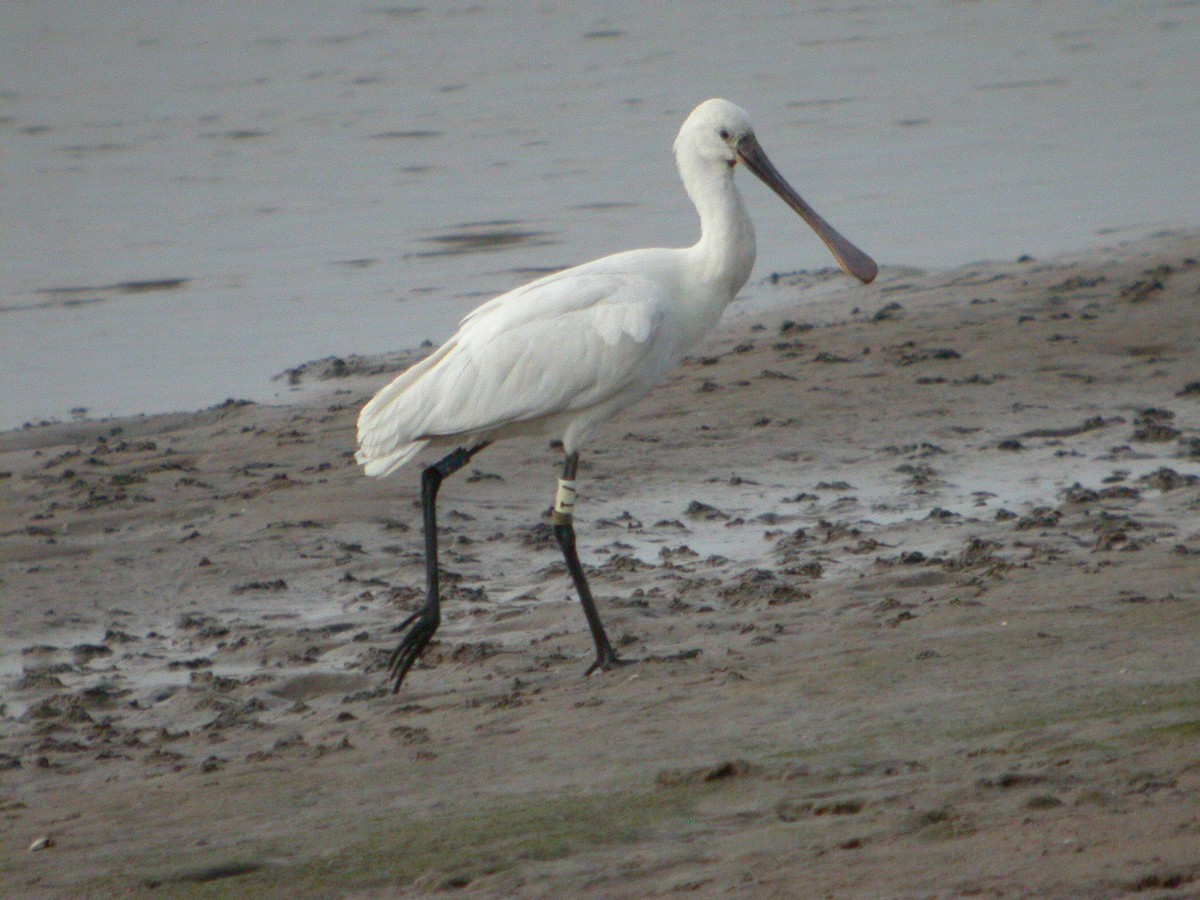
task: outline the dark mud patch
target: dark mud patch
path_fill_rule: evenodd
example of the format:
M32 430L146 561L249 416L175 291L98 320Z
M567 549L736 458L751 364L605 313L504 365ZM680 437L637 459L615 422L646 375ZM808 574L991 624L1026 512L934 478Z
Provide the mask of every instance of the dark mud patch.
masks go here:
M110 299L115 295L124 296L173 291L184 287L191 281L189 277L168 278L124 281L106 285L86 286L64 286L37 289L34 293L42 299L31 302L0 305L0 312L25 311L41 309L68 308L103 302Z
M425 140L440 137L444 132L433 130L398 130L392 131L382 132L370 135L370 139L389 140Z
M424 243L435 245L432 249L420 251L415 255L421 257L430 257L502 251L520 246L547 246L553 244L547 233L519 227L520 223L513 221L498 221L483 223L467 223L459 226L457 230L423 239Z
M257 861L231 861L146 879L144 886L153 890L167 885L204 884L230 878L234 878L256 872L264 867L264 863Z

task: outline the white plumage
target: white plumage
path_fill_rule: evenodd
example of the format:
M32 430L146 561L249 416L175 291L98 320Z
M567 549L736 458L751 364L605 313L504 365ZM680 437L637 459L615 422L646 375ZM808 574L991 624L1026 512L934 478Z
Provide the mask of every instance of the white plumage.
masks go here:
M359 420L360 448L358 456L368 475L383 476L398 468L429 442L452 443L478 436L496 436L518 424L525 433L547 433L555 417L579 415L641 383L653 385L647 365L668 304L658 299L658 283L641 275L599 271L593 266L559 273L496 298L464 319L458 332L428 358L408 370L376 395L363 410Z
M403 466L428 444L457 447L422 472L421 489L426 559L426 601L398 627L405 634L387 664L396 691L441 623L436 506L439 485L495 439L521 434L552 434L561 438L566 455L552 518L554 533L579 596L597 652L589 672L623 665L607 637L576 550L573 515L578 452L591 430L649 391L715 323L750 275L755 256L755 232L732 179L736 163L744 164L774 190L813 227L846 271L867 282L876 276L875 263L824 222L782 178L759 146L744 110L724 100L709 100L697 107L684 123L675 142L676 162L685 187L701 218L701 238L687 249L645 249L616 254L536 280L482 305L463 320L458 331L432 355L408 369L367 403L358 418L358 459L369 476L384 476Z
M701 239L687 249L645 249L616 254L548 276L493 299L466 316L456 334L430 356L404 372L366 404L358 418L358 461L368 475L382 477L402 466L427 445L452 445L524 434L548 434L561 438L567 455L578 451L591 429L647 393L712 326L748 278L755 258L754 230L732 178L736 162L744 163L808 220L847 271L868 282L875 275L874 264L816 215L781 178L759 148L746 113L730 102L714 98L698 106L683 124L675 143L676 162L687 191L701 218Z

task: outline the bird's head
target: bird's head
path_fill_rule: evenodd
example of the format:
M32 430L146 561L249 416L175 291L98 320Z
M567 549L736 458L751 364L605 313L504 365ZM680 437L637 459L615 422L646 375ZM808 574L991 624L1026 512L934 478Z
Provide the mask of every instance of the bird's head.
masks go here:
M705 101L695 108L685 121L675 141L676 154L688 153L706 160L721 161L731 167L736 164L739 144L746 139L753 140L754 132L747 113L741 108L726 100L716 98Z
M696 168L703 170L722 165L730 170L740 162L768 186L809 224L830 250L844 271L866 283L874 279L878 270L873 260L839 233L814 211L788 183L773 165L757 141L747 112L727 100L715 98L704 102L695 108L682 125L674 145L677 162L686 182L689 177L686 173Z

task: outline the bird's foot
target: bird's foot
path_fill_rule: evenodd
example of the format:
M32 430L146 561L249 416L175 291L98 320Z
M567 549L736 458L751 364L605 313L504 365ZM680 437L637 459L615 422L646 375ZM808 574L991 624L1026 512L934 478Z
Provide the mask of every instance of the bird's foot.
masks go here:
M695 648L670 654L655 654L644 658L645 661L658 662L663 662L684 661L694 659L700 655L701 651L699 648Z
M619 668L633 664L636 660L623 659L618 657L615 652L611 648L607 648L606 651L602 651L598 654L596 659L583 674L585 678L597 672L607 672Z
M436 612L423 608L406 619L394 630L402 632L408 629L397 647L390 656L388 664L389 679L392 683L392 692L397 694L405 677L431 639L439 624L439 617Z
M672 662L692 660L698 657L702 651L698 648L694 648L671 654L654 654L636 659L623 659L616 656L615 652L610 650L607 654L601 654L586 671L584 677L587 677L597 672L606 672L633 664L637 662Z

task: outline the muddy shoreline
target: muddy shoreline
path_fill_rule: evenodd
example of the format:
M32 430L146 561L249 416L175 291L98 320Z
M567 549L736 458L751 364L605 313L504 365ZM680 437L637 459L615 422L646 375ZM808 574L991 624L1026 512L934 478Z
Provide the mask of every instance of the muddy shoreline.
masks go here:
M382 665L423 585L415 468L379 483L361 477L351 459L356 409L406 356L308 364L289 376L309 392L287 407L231 402L203 412L39 427L0 435L0 513L4 548L0 744L0 894L37 897L96 895L419 896L451 889L463 896L797 896L1044 896L1196 896L1200 888L1200 626L1200 235L1176 233L1054 260L988 263L935 272L885 270L870 289L784 275L761 287L769 302L734 305L721 330L660 389L603 430L580 469L579 544L618 652L643 663L585 680L591 642L545 520L559 455L545 444L515 441L489 449L443 488L445 624L397 698L385 692Z

